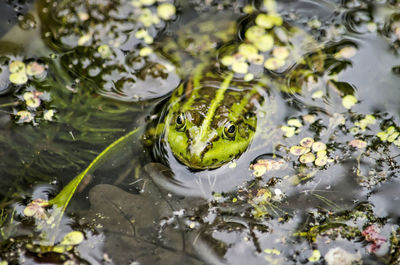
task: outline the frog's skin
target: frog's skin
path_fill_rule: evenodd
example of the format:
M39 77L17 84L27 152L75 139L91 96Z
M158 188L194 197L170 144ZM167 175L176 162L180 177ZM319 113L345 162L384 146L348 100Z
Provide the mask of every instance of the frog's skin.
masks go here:
M165 120L164 137L175 157L184 164L193 169L210 169L219 167L239 156L247 149L253 138L257 124L257 120L255 110L261 98L255 86L245 86L239 82L232 82L233 74L228 72L222 82L211 78L196 76L175 90L169 102L169 108Z

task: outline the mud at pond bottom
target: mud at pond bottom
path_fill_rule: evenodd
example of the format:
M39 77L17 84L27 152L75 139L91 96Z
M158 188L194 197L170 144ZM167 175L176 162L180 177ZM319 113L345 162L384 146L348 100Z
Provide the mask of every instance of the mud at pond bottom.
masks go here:
M173 215L174 208L180 205L166 199L157 187L149 180L144 187L144 192L140 194L131 194L113 185L101 184L92 188L89 193L91 207L88 211L80 213L84 216L81 221L96 232L104 234L103 253L110 258L113 264L131 264L135 262L142 264L202 264L206 263L219 264L218 260L204 260L204 256L209 257L214 256L207 248L195 230L185 231L182 220ZM197 253L200 248L202 255Z

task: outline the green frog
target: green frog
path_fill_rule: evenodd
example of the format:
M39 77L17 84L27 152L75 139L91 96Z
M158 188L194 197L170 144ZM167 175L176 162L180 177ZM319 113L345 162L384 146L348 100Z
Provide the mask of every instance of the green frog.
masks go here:
M218 51L218 44L209 40L207 45L201 46L209 49L201 49L197 46L198 52L201 56L187 81L174 90L156 127L149 128L144 138L151 144L158 140L164 147L169 149L176 159L191 169L201 170L218 168L239 157L247 150L254 138L257 128L257 114L266 111L262 110L267 92L272 81L268 76L262 75L249 81L242 74L222 65L220 58L215 61L214 57L222 57L221 50L230 52L240 45L236 43L232 47L224 45ZM279 47L288 47L287 51L292 54L296 64L301 66L291 73L293 77L288 85L279 81L279 91L299 91L300 85L293 84L293 79L301 82L308 73L307 62L299 60L299 52L294 50L292 41L309 38L304 32L296 28L285 25L276 29L271 35ZM189 43L189 48L180 48L190 54L194 53L192 36L186 30L177 43ZM228 20L227 32L223 39L224 44L232 35L232 20ZM187 71L193 66L193 60L184 63L183 71ZM198 30L194 33L200 38L199 42L204 41L203 35ZM293 64L288 63L279 69L290 68ZM184 57L173 52L175 58ZM197 27L201 28L201 23L195 23Z
M227 73L222 82L217 79L200 75L195 75L176 89L169 100L167 113L164 118L163 139L174 155L180 162L193 169L210 169L217 168L236 158L246 150L253 138L257 125L256 111L263 99L256 87L242 82L233 80L233 73Z

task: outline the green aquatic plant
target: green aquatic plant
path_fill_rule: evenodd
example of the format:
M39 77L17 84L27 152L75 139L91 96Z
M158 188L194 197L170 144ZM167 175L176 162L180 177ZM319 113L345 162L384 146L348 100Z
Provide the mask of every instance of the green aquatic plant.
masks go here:
M132 140L132 137L140 133L142 128L135 129L115 141L101 152L89 165L89 166L71 181L52 199L48 201L44 201L39 199L35 200L28 204L24 211L25 216L33 216L38 223L37 225L41 233L41 240L40 245L47 249L47 246L53 246L57 235L59 231L58 228L64 215L65 211L76 191L83 179L96 169L101 166L103 162L116 152ZM51 212L47 213L45 208L51 208ZM62 241L60 244L63 245Z

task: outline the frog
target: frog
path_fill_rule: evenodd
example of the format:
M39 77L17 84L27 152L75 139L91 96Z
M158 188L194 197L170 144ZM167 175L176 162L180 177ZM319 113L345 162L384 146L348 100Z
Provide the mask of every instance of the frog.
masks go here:
M176 89L169 100L167 113L164 118L162 140L172 152L177 160L191 169L201 170L217 168L238 157L246 150L254 136L257 125L256 106L261 104L263 99L257 88L243 82L233 80L233 73L227 73L223 80L219 81L211 76L205 77L197 75L193 77Z
M293 56L293 62L286 65L279 70L284 73L288 72L294 66L295 70L291 74L290 82L286 83L274 73L275 81L267 75L262 74L251 80L246 80L245 75L234 71L220 62L225 53L234 50L241 44L228 39L235 36L232 32L232 20L228 19L227 28L220 27L217 35L223 36L222 45L217 42L210 42L213 38L208 38L209 42L204 45L193 45L194 40L186 28L178 37L178 41L170 46L174 47L185 44L190 44L180 49L187 52L186 56L195 56L194 46L198 48L198 57L193 60L188 60L182 63L184 73L189 72L189 77L173 91L162 113L158 118L156 126L150 127L143 137L149 147L155 143L169 150L180 163L192 170L211 170L219 168L237 159L249 149L256 135L257 129L267 122L264 117L260 122L260 113L275 112L264 103L270 102L271 86L277 87L279 92L292 93L301 92L301 84L312 72L310 65L314 65L315 57L322 58L318 56L312 56L313 61L301 58L294 44L290 46L292 42L309 40L310 36L298 28L288 24L277 27L272 34L275 43L279 43L280 47L287 45L288 49ZM178 53L169 52L175 59L185 57ZM196 31L197 38L200 43L204 40L204 36ZM192 23L198 28L202 28L201 23ZM220 30L226 30L225 34L221 34ZM193 63L198 64L192 69ZM321 54L319 49L316 54ZM227 45L230 42L234 44Z

